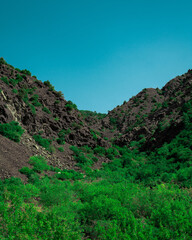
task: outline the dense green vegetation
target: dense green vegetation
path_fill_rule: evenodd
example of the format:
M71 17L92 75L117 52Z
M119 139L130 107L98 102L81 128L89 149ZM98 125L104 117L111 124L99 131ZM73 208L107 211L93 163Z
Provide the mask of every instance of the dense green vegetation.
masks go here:
M70 170L55 168L48 165L45 159L39 156L31 157L29 163L32 168L24 167L19 171L28 177L28 183L24 184L18 178L11 178L0 182L0 217L1 221L0 234L0 239L107 239L121 240L128 239L144 240L165 239L192 239L192 233L192 120L191 101L183 106L184 124L183 130L169 143L167 143L152 152L138 152L142 142L131 144L132 148L114 146L108 149L101 147L91 148L87 146L79 148L72 145L71 149L74 153L74 158L79 166L83 169L83 173ZM110 163L106 164L99 170L91 170L91 166L101 155L111 159ZM60 137L66 134L66 130L60 133ZM48 149L51 141L46 141ZM46 173L52 172L51 176ZM39 136L35 138L43 139Z

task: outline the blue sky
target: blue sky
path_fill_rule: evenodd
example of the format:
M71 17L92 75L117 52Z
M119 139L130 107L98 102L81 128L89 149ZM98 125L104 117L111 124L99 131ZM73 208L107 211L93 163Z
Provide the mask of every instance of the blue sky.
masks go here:
M16 0L0 1L0 55L10 64L21 69L28 69L42 81L50 80L57 90L63 92L66 100L71 100L76 103L79 109L90 110L100 112L106 112L123 103L143 89L149 87L160 88L168 81L178 75L185 73L192 65L192 1L163 0L159 1L143 0L74 0L67 1L63 0Z

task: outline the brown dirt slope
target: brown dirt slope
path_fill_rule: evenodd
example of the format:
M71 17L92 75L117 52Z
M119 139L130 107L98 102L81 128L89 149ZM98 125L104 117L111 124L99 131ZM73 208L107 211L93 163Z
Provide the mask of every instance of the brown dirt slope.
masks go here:
M18 170L24 166L28 166L28 162L27 164L28 160L29 162L30 152L26 150L28 149L20 143L17 143L10 140L0 135L0 178L6 178L11 176L15 177L19 177L25 180L25 176L19 173Z

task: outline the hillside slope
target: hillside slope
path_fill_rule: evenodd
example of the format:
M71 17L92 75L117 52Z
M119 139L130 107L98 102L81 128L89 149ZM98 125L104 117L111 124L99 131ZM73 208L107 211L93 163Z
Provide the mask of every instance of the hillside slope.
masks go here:
M131 149L136 145L143 151L148 151L161 146L165 143L170 141L175 138L183 128L183 113L185 104L192 98L192 69L186 73L173 79L164 86L161 90L152 88L144 89L139 93L128 101L110 111L107 115L89 111L79 111L74 103L65 100L62 93L56 91L49 81L41 82L27 70L21 70L7 64L2 57L0 60L0 124L9 123L13 121L18 122L24 131L22 135L19 143L8 142L10 146L9 153L19 159L22 152L23 154L23 160L27 163L28 156L37 155L43 156L47 159L49 164L58 167L68 169L78 169L71 146L83 147L87 146L94 151L92 157L96 157L99 161L94 165L97 169L102 163L110 160L109 154L104 156L97 156L97 147L109 148L114 144L121 147L127 146ZM1 172L0 177L13 176L20 176L20 173L15 170L14 175L5 155L6 163L0 163ZM0 150L3 156L4 147L2 143ZM15 169L19 169L22 164L18 164ZM17 145L17 150L14 149Z
M8 64L1 58L0 65L0 123L3 124L15 121L26 131L21 137L20 144L16 152L14 146L10 149L10 155L16 155L16 159L20 157L19 152L23 152L23 148L31 155L38 154L47 158L50 164L68 169L75 168L76 163L73 158L73 152L69 149L71 145L75 145L79 147L87 145L93 148L97 146L107 147L109 145L100 135L94 136L94 130L89 127L78 110L75 104L70 101L65 100L62 93L56 91L49 81L41 82L27 70L20 70ZM11 173L12 172L7 160L6 172L10 173L8 175L20 176ZM0 151L3 151L3 145L0 145ZM1 166L5 171L5 165ZM1 173L0 177L5 177ZM14 144L11 141L10 144Z
M144 144L143 149L147 149L161 146L165 142L170 142L180 131L183 125L182 121L183 111L183 107L192 97L192 70L189 70L187 73L177 77L168 82L162 89L153 89L151 88L143 90L135 96L131 98L128 102L124 102L123 105L117 107L108 113L108 114L102 121L101 125L106 128L106 137L109 132L115 132L109 137L113 138L115 143L122 146L126 145L128 146L130 142L143 140Z

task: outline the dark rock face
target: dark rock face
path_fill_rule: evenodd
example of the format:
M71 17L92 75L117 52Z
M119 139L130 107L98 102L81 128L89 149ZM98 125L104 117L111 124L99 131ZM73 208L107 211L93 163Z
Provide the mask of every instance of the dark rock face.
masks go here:
M109 129L116 128L116 134L120 133L121 136L115 139L115 143L122 146L127 145L132 141L138 141L142 138L145 138L146 142L143 146L145 150L160 146L165 142L168 142L177 135L182 128L182 111L183 105L191 99L192 95L192 72L190 69L187 73L173 79L169 82L161 89L145 89L135 96L131 98L128 102L124 102L124 104L113 109L103 121L104 126Z

